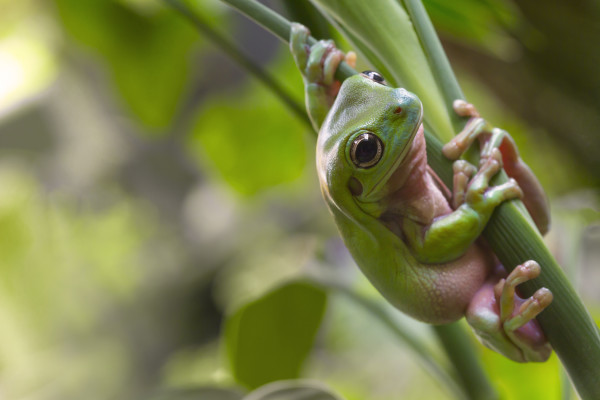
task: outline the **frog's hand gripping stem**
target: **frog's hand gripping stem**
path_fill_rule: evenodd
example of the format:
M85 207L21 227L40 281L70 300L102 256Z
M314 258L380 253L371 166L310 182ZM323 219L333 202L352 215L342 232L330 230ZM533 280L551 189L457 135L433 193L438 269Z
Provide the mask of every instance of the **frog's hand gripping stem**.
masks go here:
M335 80L334 75L341 61L345 61L354 68L356 57L354 53L350 52L345 56L343 52L337 49L332 40L321 40L312 46L308 45L309 29L299 23L292 23L290 38L290 49L303 78L305 84L307 112L316 131L318 131L334 101L341 85L339 81Z
M454 179L455 183L454 202L460 202L459 206L452 212L435 220L425 228L420 224L408 218L404 221L404 232L407 241L419 261L427 263L442 263L456 259L464 254L468 248L480 235L496 207L504 201L520 197L522 193L514 179L497 186L490 186L489 181L501 168L501 154L496 148L478 171L465 161L459 160L454 163Z

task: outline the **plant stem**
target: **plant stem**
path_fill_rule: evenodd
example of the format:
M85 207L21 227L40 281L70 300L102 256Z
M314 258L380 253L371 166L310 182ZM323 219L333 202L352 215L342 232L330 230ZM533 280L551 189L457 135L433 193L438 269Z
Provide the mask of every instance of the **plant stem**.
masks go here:
M454 366L462 387L467 390L469 399L487 400L498 399L499 397L482 370L480 362L473 350L473 344L470 336L466 334L458 321L450 324L432 326L442 344L448 358Z
M186 18L204 35L214 43L230 57L241 65L271 90L294 113L297 117L308 125L312 129L312 125L307 115L303 104L299 103L292 98L286 91L271 75L267 74L261 66L257 64L249 58L236 46L224 36L217 31L211 28L201 15L178 0L162 0Z
M335 283L319 281L319 283L330 289L332 289L348 298L354 303L368 312L370 316L375 318L386 327L398 338L409 346L417 355L419 361L425 369L458 398L475 399L492 399L496 397L473 397L468 394L469 389L463 380L464 377L460 373L458 378L451 377L439 364L435 362L430 351L421 341L408 331L400 327L390 314L385 307L381 304L355 292L341 285ZM459 343L464 341L464 333L457 325L456 329L463 333L463 338L458 338ZM443 332L441 337L450 338L447 332Z
M247 17L255 21L264 28L272 33L282 41L287 44L289 40L291 29L290 21L263 5L254 0L220 0L239 11ZM344 62L341 62L337 70L335 76L337 79L342 80L357 73L354 69ZM307 43L312 44L316 43L316 40L310 36Z
M405 8L411 19L416 32L420 40L424 52L428 60L437 83L444 98L447 111L450 116L453 125L456 132L461 130L468 119L459 117L454 111L452 105L454 100L459 99L464 99L463 93L454 74L450 64L428 15L420 0L402 0Z

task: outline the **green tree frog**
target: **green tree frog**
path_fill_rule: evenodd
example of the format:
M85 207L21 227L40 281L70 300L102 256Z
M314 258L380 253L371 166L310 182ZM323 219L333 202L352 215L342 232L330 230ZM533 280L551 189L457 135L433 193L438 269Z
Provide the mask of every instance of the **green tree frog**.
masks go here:
M454 108L458 114L470 118L465 129L443 148L443 153L454 162L454 181L452 194L428 167L422 121L423 109L418 97L404 89L390 87L379 74L369 71L349 77L341 84L334 79L335 70L342 60L354 63L351 55L346 56L330 41L320 41L311 47L307 42L309 31L301 24L293 24L289 47L304 78L308 113L315 128L319 131L316 156L319 179L323 195L346 245L359 267L379 292L395 307L417 319L432 324L450 323L464 316L484 345L518 362L546 361L552 350L535 317L552 302L552 293L543 287L527 300L518 296L516 286L540 275L540 266L534 261L525 262L508 274L480 236L495 207L506 200L522 198L540 232L545 233L549 223L546 197L533 173L520 159L515 144L506 132L491 126L480 117L473 106L463 101L455 101ZM480 145L480 164L478 168L459 158L476 140ZM489 181L503 166L511 180L498 186L490 186Z

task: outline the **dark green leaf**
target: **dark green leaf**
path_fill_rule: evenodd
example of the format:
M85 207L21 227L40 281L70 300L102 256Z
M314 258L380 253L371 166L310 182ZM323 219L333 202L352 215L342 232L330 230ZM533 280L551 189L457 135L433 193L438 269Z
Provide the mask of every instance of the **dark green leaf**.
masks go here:
M238 382L250 388L254 388L276 380L297 378L303 363L312 347L315 335L320 325L326 302L326 291L312 284L298 281L289 283L274 290L241 308L226 321L225 332L227 351L233 375Z

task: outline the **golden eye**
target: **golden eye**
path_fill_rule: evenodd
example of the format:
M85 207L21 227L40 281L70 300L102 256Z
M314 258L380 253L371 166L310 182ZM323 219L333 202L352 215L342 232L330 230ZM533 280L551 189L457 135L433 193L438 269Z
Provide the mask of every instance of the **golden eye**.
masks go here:
M355 165L360 168L369 168L377 164L381 158L383 153L383 144L377 136L369 132L367 133L363 133L356 138L352 144L350 151L350 158Z

